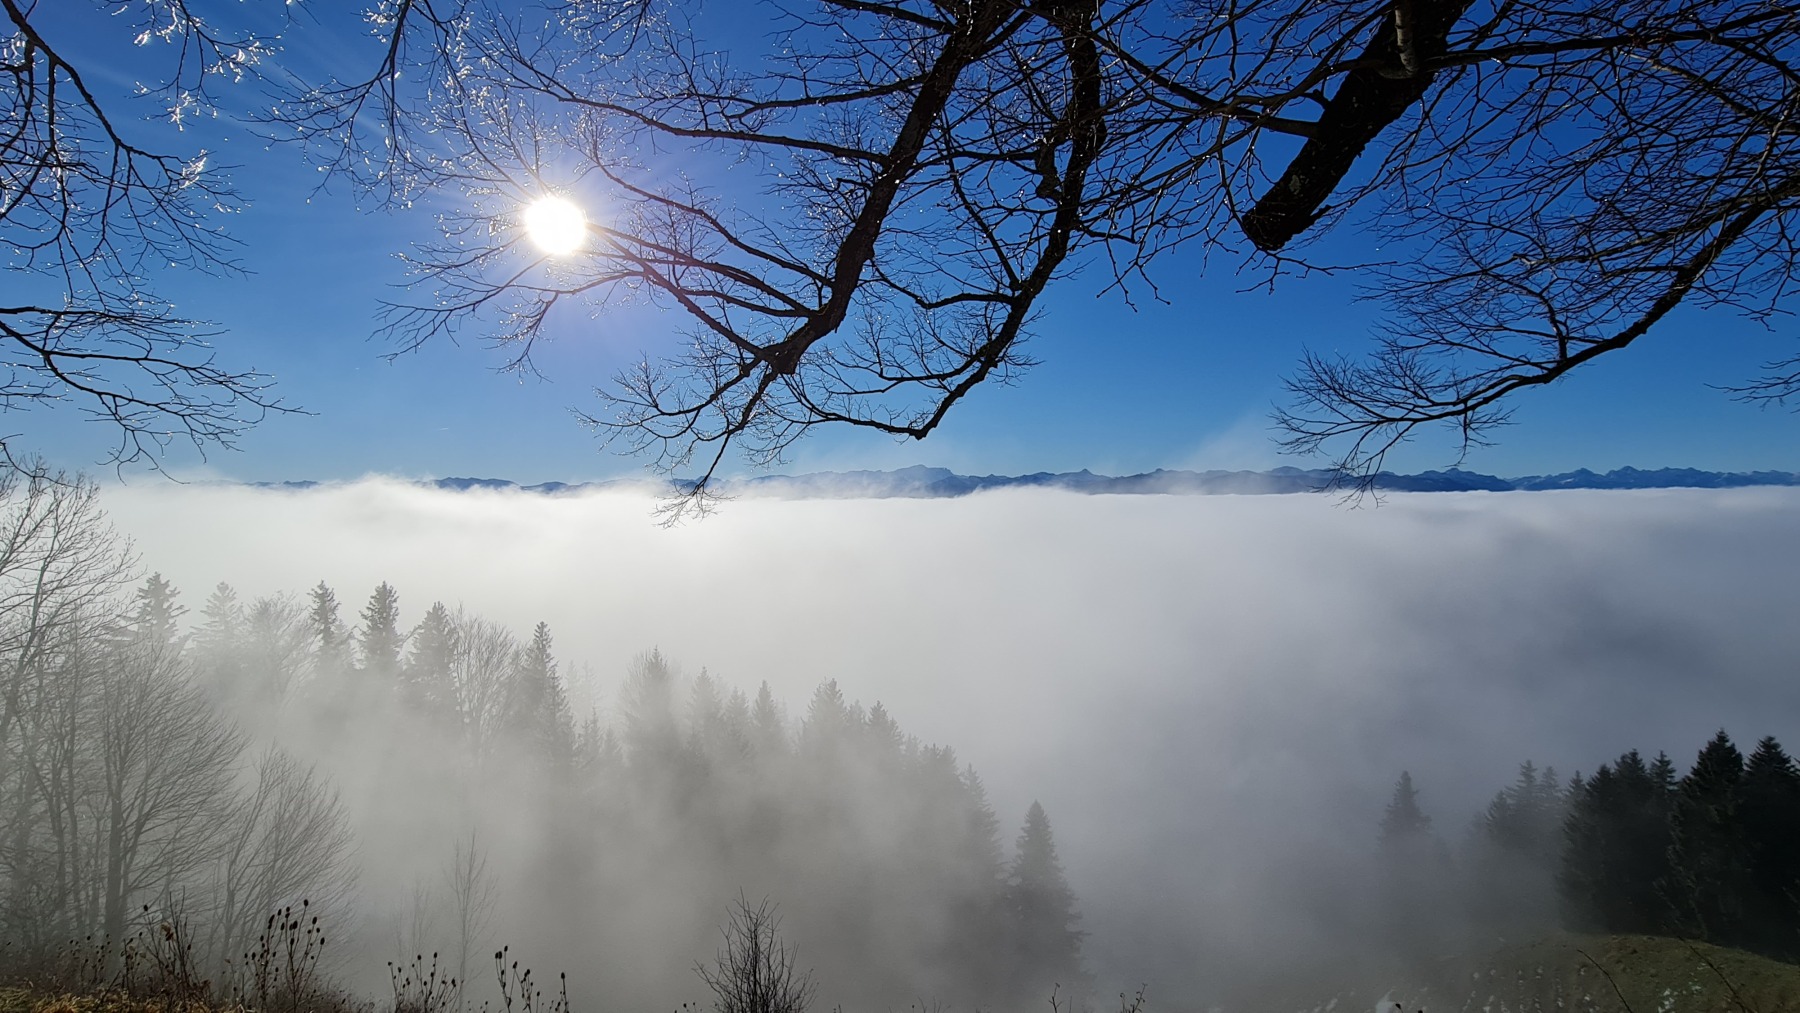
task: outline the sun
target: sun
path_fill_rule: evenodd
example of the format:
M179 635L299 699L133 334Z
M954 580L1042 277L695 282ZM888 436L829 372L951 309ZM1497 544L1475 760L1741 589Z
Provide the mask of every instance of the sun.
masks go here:
M545 196L530 204L523 213L523 224L531 241L546 254L557 256L573 253L582 246L586 238L586 218L581 208L573 202L559 196Z

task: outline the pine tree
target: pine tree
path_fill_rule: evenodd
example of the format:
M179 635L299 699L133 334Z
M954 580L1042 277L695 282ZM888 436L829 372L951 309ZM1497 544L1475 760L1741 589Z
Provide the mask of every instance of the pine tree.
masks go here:
M1563 816L1563 794L1554 769L1546 768L1540 773L1529 760L1521 766L1518 779L1515 784L1502 791L1490 805L1485 821L1485 830L1490 841L1500 849L1517 856L1535 866L1552 869L1560 857Z
M587 782L592 783L605 774L623 765L622 747L612 729L604 725L596 711L591 711L583 721L575 741L574 756L575 768Z
M1529 931L1555 924L1556 878L1562 855L1564 796L1553 767L1540 772L1532 762L1525 761L1514 784L1495 794L1479 824L1480 836L1472 850L1471 901L1483 923L1509 932Z
M163 648L178 644L181 638L176 620L187 611L177 603L178 591L158 573L153 573L135 593L135 607L132 624L132 638L135 643Z
M1669 852L1671 840L1669 824L1674 787L1672 766L1664 755L1648 766L1635 749L1620 756L1615 764L1603 764L1589 780L1572 782L1564 828L1565 846L1558 879L1567 924L1576 930L1623 933L1665 933L1673 928Z
M518 655L518 661L509 686L505 724L508 734L529 751L555 766L566 766L573 760L575 747L574 722L558 673L558 665L553 652L553 638L547 623L540 621L534 628L532 639Z
M1681 917L1680 928L1697 937L1726 945L1739 945L1744 927L1748 858L1739 809L1745 761L1722 728L1701 750L1692 769L1679 784L1672 816L1671 893Z
M230 698L246 690L246 618L242 604L235 590L228 584L220 582L202 605L200 625L194 636L196 668L216 696Z
M1385 910L1387 942L1393 951L1408 959L1422 958L1431 947L1441 946L1455 907L1448 850L1432 831L1432 822L1419 803L1419 793L1409 772L1403 770L1380 822L1379 858L1381 901Z
M751 741L752 718L750 704L742 690L734 687L725 704L721 728L722 746L722 755L728 756L735 765L744 765L755 754Z
M789 748L788 731L781 707L774 699L769 684L765 679L760 685L751 710L750 738L753 749L760 762L767 764L786 755Z
M310 591L309 627L313 645L315 673L334 678L344 673L349 667L349 633L339 617L339 604L334 591L322 581Z
M990 803L984 784L971 764L959 774L963 793L961 829L952 845L952 858L958 879L949 894L952 931L945 942L943 961L951 967L960 993L967 996L973 1008L989 1008L1006 999L1008 969L994 961L993 954L1005 951L1009 933L1009 905L1013 903L1000 838L1000 823Z
M1612 835L1608 803L1615 792L1614 777L1610 764L1603 764L1585 782L1578 774L1571 786L1571 800L1564 824L1565 848L1557 882L1563 905L1565 924L1574 931L1607 932L1611 921L1607 900L1610 891L1607 874Z
M1015 1000L1044 999L1054 986L1079 1009L1090 990L1080 962L1080 948L1084 933L1075 928L1078 918L1074 895L1066 880L1054 844L1050 822L1042 806L1035 800L1028 810L1006 882L1005 904L1014 936L1016 961L1011 988Z
M573 714L562 679L552 661L548 669L545 701L544 705L546 738L549 756L555 764L566 765L572 762L576 736ZM539 629L544 632L546 649L548 645L548 627L540 622ZM529 650L535 656L537 641L534 633L534 641Z
M447 718L455 715L453 676L459 638L454 618L440 600L432 604L409 635L410 648L402 672L402 699L417 712L439 718Z
M361 629L357 644L364 669L371 675L384 679L392 679L399 674L401 653L405 639L398 629L399 610L397 593L390 583L384 581L374 589L368 602L360 613Z
M1749 862L1743 946L1790 962L1800 955L1800 770L1774 737L1763 738L1745 765L1741 794L1740 821Z
M884 762L889 763L899 762L904 756L906 741L897 724L881 702L877 701L869 710L865 732L874 754Z
M653 649L648 655L640 656L635 662L621 690L619 705L624 724L623 744L628 763L636 769L669 772L676 769L682 746L680 724L677 718L675 695L676 676L673 668L659 650Z
M1418 803L1418 792L1408 771L1403 771L1395 786L1393 796L1385 811L1380 826L1380 841L1384 849L1411 847L1414 842L1429 839L1431 831L1430 817L1424 814Z
M832 679L818 685L809 704L807 716L801 727L800 738L802 752L816 769L833 770L845 756L854 733L860 723L857 715L847 703L837 681Z
M727 750L723 741L724 706L717 683L703 668L691 687L687 712L687 733L690 749L709 760L718 760Z

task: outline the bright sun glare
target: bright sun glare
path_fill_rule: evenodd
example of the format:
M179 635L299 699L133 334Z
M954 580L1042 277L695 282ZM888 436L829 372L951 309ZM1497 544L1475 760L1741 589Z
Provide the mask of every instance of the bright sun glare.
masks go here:
M554 256L572 253L583 244L586 234L586 218L581 208L565 198L546 195L527 207L523 216L523 222L530 240L544 252Z

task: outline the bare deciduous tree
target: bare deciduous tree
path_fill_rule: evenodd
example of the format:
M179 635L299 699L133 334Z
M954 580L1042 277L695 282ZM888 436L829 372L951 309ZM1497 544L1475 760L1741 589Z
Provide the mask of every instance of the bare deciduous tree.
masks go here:
M127 544L115 534L98 507L93 484L36 468L0 475L0 691L0 873L6 880L0 911L9 936L28 953L69 938L69 930L93 923L80 887L86 867L86 785L91 783L93 718L85 699L93 690L92 640L118 615L112 603L132 579L134 562Z
M406 201L425 191L456 194L442 241L412 259L428 297L391 308L386 326L402 349L473 327L505 345L521 370L559 317L633 299L673 309L689 326L681 344L618 377L588 421L671 469L697 465L700 491L731 445L767 464L817 425L842 424L922 439L974 390L1017 377L1042 295L1080 271L1135 298L1154 294L1158 257L1183 246L1246 261L1255 271L1356 270L1390 305L1387 333L1368 356L1306 358L1279 418L1296 450L1333 449L1349 472L1366 472L1419 426L1447 424L1475 442L1504 418L1515 397L1637 342L1679 306L1736 309L1762 320L1786 311L1794 280L1800 11L1762 0L1367 0L1325 5L1294 0L794 0L775 6L771 46L748 55L706 42L707 19L667 0L586 0L523 10L502 0L410 0L373 5L374 57L360 73L293 92L264 125L306 140L324 165ZM169 431L221 442L269 404L256 377L215 368L143 291L139 269L152 261L220 269L229 261L203 212L231 199L197 157L169 158L137 146L33 20L34 8L0 0L10 26L12 113L0 223L23 263L54 276L0 315L0 334L17 352L4 400L80 393L125 434L120 460ZM168 95L177 113L205 101L204 81L246 74L269 54L269 39L225 37L183 2L149 5L147 32L180 53ZM567 257L536 254L523 237L521 208L559 190L578 194L597 212L582 248ZM1738 388L1744 398L1784 402L1798 389L1799 357ZM1304 245L1334 228L1368 240L1336 263Z
M216 829L229 813L234 766L246 743L240 734L220 717L189 679L177 649L169 645L126 644L102 657L91 748L100 752L99 777L87 817L93 836L89 847L100 870L100 927L103 938L123 940L128 912L144 900L173 894L178 886L194 881L216 856Z
M721 930L724 941L712 967L697 962L694 969L714 994L715 1013L805 1013L817 987L810 971L802 972L796 969L796 953L778 936L779 921L775 909L766 898L754 907L740 894Z
M85 935L119 944L144 904L171 905L195 920L206 961L237 957L248 932L274 910L306 899L328 906L344 894L349 843L346 817L333 792L312 770L271 752L247 774L241 767L246 739L194 680L185 637L175 633L174 589L155 576L135 595L126 594L136 562L99 509L91 482L34 471L0 473L0 661L4 692L0 717L0 925L25 960Z
M459 606L453 617L455 635L449 675L455 719L472 755L485 753L504 730L511 687L520 650L517 640L512 633L500 624L466 612Z
M78 12L71 6L0 0L0 51L5 69L0 92L0 247L7 251L10 295L0 307L0 407L11 410L46 402L70 402L111 426L119 438L108 463L155 462L172 437L183 436L200 449L226 444L270 410L281 410L265 376L216 362L206 327L179 315L150 288L149 277L170 267L216 273L233 273L233 242L215 222L240 203L204 150L176 151L177 133L144 125L141 112L107 100L103 68L77 62L78 44L51 31L53 6L65 17L82 13L112 32L124 22L139 45L155 45L166 75L152 90L176 124L205 112L218 83L240 79L272 51L270 40L220 29L184 0L143 4L117 0L85 0ZM0 459L10 463L9 436L0 436Z
M450 862L443 873L451 899L456 932L456 1004L459 1012L466 1007L471 959L489 928L498 897L493 877L488 869L486 852L479 846L476 832L471 830L466 840L458 839Z
M348 815L337 794L314 769L272 746L257 760L248 785L217 830L222 849L212 890L215 908L204 921L209 930L207 952L216 967L243 956L270 913L293 907L305 900L312 915L339 913L352 887L351 855L353 844Z
M1016 377L1040 296L1079 269L1134 296L1153 292L1156 258L1182 245L1235 255L1271 275L1334 265L1308 259L1302 240L1346 224L1400 256L1360 270L1392 303L1391 332L1366 359L1307 358L1280 419L1295 449L1334 448L1350 472L1366 472L1420 425L1447 423L1474 441L1504 417L1513 397L1635 342L1679 304L1735 308L1763 318L1785 308L1797 264L1789 234L1797 196L1800 11L1759 0L1374 0L1324 5L1294 0L821 0L778 4L770 47L747 57L694 38L705 22L657 0L593 0L556 6L538 22L500 2L416 0L382 22L384 62L366 77L305 93L276 116L343 169L371 169L376 186L459 186L443 242L414 258L430 298L392 309L387 326L403 348L474 327L508 347L520 369L564 309L641 299L678 311L691 326L680 347L620 376L590 421L672 468L697 463L702 488L730 443L768 463L817 424L844 424L924 438L975 388ZM519 225L522 206L563 190L604 211L574 255L535 254ZM1793 391L1791 361L1745 393L1780 399Z

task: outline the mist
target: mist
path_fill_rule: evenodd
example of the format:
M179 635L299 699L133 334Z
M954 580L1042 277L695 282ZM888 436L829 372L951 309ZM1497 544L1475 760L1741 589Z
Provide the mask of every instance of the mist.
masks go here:
M884 706L910 735L948 746L981 774L1008 844L1033 800L1047 809L1087 936L1082 950L1102 996L1142 985L1166 1009L1205 1008L1242 978L1344 947L1366 897L1341 887L1373 850L1383 806L1400 771L1410 770L1440 835L1451 843L1523 759L1584 772L1630 748L1667 749L1679 764L1721 726L1742 740L1795 736L1793 576L1800 539L1800 491L1782 490L1396 495L1352 505L1327 496L1113 497L1011 489L951 500L740 500L702 522L658 528L647 495L450 492L373 479L303 491L142 483L104 490L103 505L150 570L167 577L192 611L221 580L247 598L329 584L352 614L379 582L398 588L404 629L435 599L525 635L547 621L575 713L616 714L621 679L647 650L751 693L764 680L796 716L820 682L835 679L847 700ZM670 905L716 924L737 889L710 882L687 898L651 897L638 909L590 915L639 919L642 953L587 953L592 925L560 925L511 909L495 927L601 1005L668 1009L704 993L689 969L716 941L642 920ZM332 765L359 824L364 899L403 905L405 867L441 830L357 791L355 763ZM636 964L655 981L623 991L584 978ZM532 861L530 840L488 840L497 865ZM799 936L801 962L828 943ZM822 974L822 999L844 984Z

